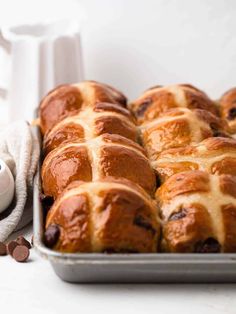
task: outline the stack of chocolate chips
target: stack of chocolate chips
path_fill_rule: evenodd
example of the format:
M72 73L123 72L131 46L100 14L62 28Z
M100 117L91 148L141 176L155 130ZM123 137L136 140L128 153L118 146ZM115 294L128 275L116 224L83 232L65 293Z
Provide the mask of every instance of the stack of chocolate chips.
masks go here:
M25 262L28 260L30 252L29 251L31 247L31 244L22 236L18 236L16 240L11 241L6 244L5 244L2 242L0 242L0 255L5 255L9 254L11 256L18 262Z

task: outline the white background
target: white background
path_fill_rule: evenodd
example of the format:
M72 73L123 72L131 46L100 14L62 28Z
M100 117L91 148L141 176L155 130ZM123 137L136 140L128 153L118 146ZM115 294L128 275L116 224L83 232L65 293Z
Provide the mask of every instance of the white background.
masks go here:
M43 21L48 18L63 17L72 17L82 21L82 30L85 71L86 79L95 79L109 83L116 86L125 92L131 98L135 98L145 89L155 84L164 84L186 82L194 84L205 90L213 97L218 97L227 89L236 84L236 1L231 0L82 0L0 0L0 24L11 24ZM0 65L5 66L3 60L0 53Z
M193 1L183 0L173 1L155 0L114 0L52 1L48 0L14 1L1 1L0 23L12 23L43 20L48 17L56 16L65 17L71 16L79 18L83 17L83 43L86 78L104 81L121 89L131 98L137 97L144 89L152 85L180 82L190 82L205 90L213 97L219 97L222 92L236 83L236 1L210 0ZM0 297L2 313L4 308L6 312L54 314L73 312L78 313L170 313L235 314L236 302L235 295L236 285L73 285L62 282L54 274L48 262L41 259L32 250L30 263L18 264L9 257L0 257ZM5 64L0 54L0 64ZM0 111L1 120L5 117ZM29 228L26 235L31 234ZM5 104L0 104L2 110Z
M149 0L143 1L127 0L111 1L107 0L97 1L85 0L80 2L86 4L87 12L86 26L84 28L84 39L86 74L89 77L110 82L123 90L132 98L136 97L145 89L156 84L165 84L183 82L190 82L204 89L213 97L218 97L227 89L236 84L236 2L232 0L225 1L211 0L196 1L186 0L169 1Z

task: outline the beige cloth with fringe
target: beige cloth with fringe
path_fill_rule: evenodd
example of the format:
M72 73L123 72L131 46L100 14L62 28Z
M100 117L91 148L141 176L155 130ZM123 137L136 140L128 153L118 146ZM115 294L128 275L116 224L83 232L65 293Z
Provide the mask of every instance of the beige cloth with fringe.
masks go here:
M0 157L9 167L14 177L15 183L15 195L14 200L9 208L0 215L0 241L4 241L9 237L12 232L20 229L27 225L32 219L32 202L33 180L36 170L39 158L39 154L40 152L38 140L36 134L33 129L34 128L24 121L17 121L0 130Z

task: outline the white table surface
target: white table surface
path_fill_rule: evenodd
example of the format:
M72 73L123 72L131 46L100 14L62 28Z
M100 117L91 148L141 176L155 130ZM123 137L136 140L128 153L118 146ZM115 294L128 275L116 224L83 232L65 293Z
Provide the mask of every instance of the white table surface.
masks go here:
M83 314L88 313L125 313L154 313L167 314L171 313L192 314L198 313L205 314L235 314L236 302L235 294L236 290L236 284L143 284L71 284L61 281L54 273L48 261L43 259L37 255L33 248L31 249L30 260L26 263L17 263L10 256L0 257L0 299L4 309L8 309L8 313L13 313L21 308L19 313L50 314L62 314L72 311ZM32 233L32 226L25 228L24 233L29 240Z

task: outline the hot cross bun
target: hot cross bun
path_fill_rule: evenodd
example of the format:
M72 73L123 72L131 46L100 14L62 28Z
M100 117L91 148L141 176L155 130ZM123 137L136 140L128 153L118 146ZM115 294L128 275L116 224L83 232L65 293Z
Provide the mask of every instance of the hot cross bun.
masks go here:
M50 130L53 126L64 118L73 115L77 114L81 109L88 106L93 107L96 103L101 102L115 103L122 107L126 107L126 98L123 94L112 87L105 84L100 83L93 81L86 81L76 84L66 85L62 85L49 92L43 99L40 104L39 109L40 124L41 130L43 134Z
M49 211L46 220L45 242L47 246L62 252L89 252L144 253L155 252L159 249L160 227L160 223L157 218L155 202L143 189L128 180L122 179L107 178L106 180L102 180L90 182L73 182L58 198Z
M219 110L215 102L209 99L209 98L205 93L194 87L190 85L184 84L178 84L180 85L161 86L157 86L147 90L136 100L131 103L130 107L136 116L140 124L146 121L150 121L154 119L159 117L163 113L170 109L181 107L182 108L197 109L201 109L206 110L212 113L217 115L219 114Z
M45 134L44 139L43 147L46 154L63 143L78 140L84 141L92 139L104 133L117 134L137 142L138 137L137 127L136 127L134 118L128 110L116 104L104 103L98 103L91 107L87 107L83 109L76 115L66 117L55 125L50 131Z
M228 120L229 125L231 134L236 134L236 88L232 88L223 95L220 100L220 105L222 117Z
M153 168L157 171L160 178L162 183L163 182L174 174L190 170L203 170L211 174L221 175L222 174L227 174L236 175L236 140L229 138L217 138L211 137L197 144L179 148L170 149L162 152L156 160L152 162Z
M155 190L156 182L155 174L148 160L142 147L136 143L121 136L112 134L104 134L100 136L84 143L78 142L66 143L61 145L46 156L43 163L42 170L43 189L45 194L56 198L68 184L75 180L92 181L97 180L109 176L124 178L128 179L138 184L145 189L148 193L153 194Z
M155 160L161 152L169 148L184 147L187 145L194 143L198 143L209 137L228 136L228 126L226 121L205 110L197 109L192 110L185 108L177 108L175 109L171 109L161 114L159 118L154 119L153 121L144 123L140 126L142 142L151 160Z
M202 171L190 171L176 174L171 177L157 190L156 195L160 207L161 215L163 222L163 233L162 247L164 251L184 253L194 253L192 252L205 253L236 252L236 177L231 175L211 175Z

